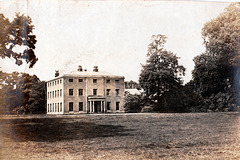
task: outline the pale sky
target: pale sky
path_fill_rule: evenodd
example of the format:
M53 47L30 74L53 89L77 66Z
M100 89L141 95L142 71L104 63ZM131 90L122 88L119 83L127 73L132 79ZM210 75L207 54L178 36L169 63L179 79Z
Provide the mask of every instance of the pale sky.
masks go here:
M201 30L204 24L210 20L218 16L230 3L224 2L208 2L186 1L95 1L61 0L34 0L30 1L24 0L0 0L0 12L11 20L14 16L16 12L24 13L32 18L33 23L35 27L34 33L37 37L37 42L35 52L39 60L32 69L28 69L28 65L24 64L20 67L16 65L14 60L4 59L0 59L0 69L7 72L19 71L37 75L42 80L48 80L54 77L55 70L60 70L60 74L76 70L78 65L82 65L84 69L92 70L93 66L97 65L100 71L105 71L117 75L125 76L126 81L132 80L137 81L141 70L141 64L145 64L148 44L151 42L151 35L163 34L168 37L165 48L173 52L180 58L179 62L187 69L184 79L186 84L191 78L191 72L194 67L193 58L204 51L203 42L201 35Z

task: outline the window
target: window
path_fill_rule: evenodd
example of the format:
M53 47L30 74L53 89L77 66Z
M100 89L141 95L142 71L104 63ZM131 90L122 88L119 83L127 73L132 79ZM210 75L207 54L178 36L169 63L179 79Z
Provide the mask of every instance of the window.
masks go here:
M97 79L93 79L93 83L97 83Z
M107 78L106 83L110 83L110 79L108 79Z
M62 89L60 89L60 98L62 95Z
M51 92L48 93L50 93L49 97L51 98Z
M116 110L119 110L119 103L121 102L116 102Z
M107 102L107 110L110 110L111 102Z
M54 99L54 91L52 91L52 96Z
M51 83L50 81L50 85L51 87Z
M118 84L119 82L118 78L116 81L115 79L115 83Z
M73 111L73 102L69 102L69 111Z
M83 89L79 89L79 95L83 95Z
M73 79L69 79L69 82L73 82Z
M79 102L79 111L83 111L83 102Z
M116 91L116 95L118 96L119 94L119 89L114 90Z
M52 112L52 104L50 104L50 112Z
M69 89L69 95L73 95L73 89Z
M49 109L49 103L47 106L47 112L51 111Z
M62 112L62 103L60 103L60 112Z
M83 79L79 79L79 82L83 82Z
M55 91L55 98L57 98L56 89Z
M106 91L106 95L110 95L110 89L107 89Z
M57 95L59 98L59 90L57 90Z
M53 102L53 113L54 111L55 113L55 108L54 107L55 107Z
M93 95L97 95L97 89L93 89Z
M62 81L60 78L60 83L61 85Z
M57 84L59 84L59 80L58 79Z

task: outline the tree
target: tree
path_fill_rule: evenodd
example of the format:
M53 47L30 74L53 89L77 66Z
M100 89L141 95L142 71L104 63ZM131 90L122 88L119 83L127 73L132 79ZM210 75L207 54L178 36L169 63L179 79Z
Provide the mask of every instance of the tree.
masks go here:
M138 83L131 80L132 81L127 81L123 82L125 83L124 86L125 84L125 89L136 89L140 90L140 87Z
M32 21L30 17L28 16L24 16L24 14L20 15L21 14L17 13L15 18L10 23L9 19L5 18L3 14L0 14L0 57L2 58L6 58L6 57L15 59L15 63L18 65L22 64L24 59L28 64L29 62L29 68L33 67L33 65L37 62L38 58L36 56L34 52L36 41L37 43L36 36L31 33L33 33L34 25L32 25Z
M185 72L185 68L181 65L178 64L178 59L180 58L171 52L164 49L164 45L166 42L166 36L162 35L158 34L160 35L153 35L152 38L153 39L151 43L150 43L148 47L147 60L145 65L142 65L142 69L139 77L139 81L140 85L143 89L145 92L146 96L148 96L150 101L151 101L159 103L162 95L175 89L179 87L178 86L182 84L181 76L184 76Z
M141 111L141 110L143 106L142 101L143 101L141 95L133 95L129 94L125 97L124 102L124 106L125 112L130 113L142 112Z
M224 12L217 17L218 18L213 19L205 24L202 30L202 34L206 51L200 55L194 58L195 67L192 73L195 86L195 90L202 96L206 99L207 103L214 109L219 108L219 106L223 106L227 107L231 106L232 102L236 101L239 96L239 77L237 76L240 72L240 39L239 35L240 31L240 3L232 3L226 8ZM224 107L220 107L220 110L224 110Z
M1 71L0 72L0 86L1 84L0 93L0 105L1 113L8 113L14 111L18 112L19 111L26 113L35 112L44 112L45 110L45 82L41 82L38 77L34 75L32 76L28 74L24 73L12 72L14 73L5 73Z

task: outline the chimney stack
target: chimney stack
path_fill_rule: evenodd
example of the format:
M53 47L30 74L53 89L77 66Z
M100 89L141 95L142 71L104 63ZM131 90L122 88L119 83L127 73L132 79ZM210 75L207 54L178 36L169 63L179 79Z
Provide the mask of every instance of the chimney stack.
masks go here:
M79 72L83 71L83 70L81 65L78 66L78 70Z
M55 70L55 77L58 77L59 75L59 70Z
M98 72L98 66L94 66L93 70L94 72Z

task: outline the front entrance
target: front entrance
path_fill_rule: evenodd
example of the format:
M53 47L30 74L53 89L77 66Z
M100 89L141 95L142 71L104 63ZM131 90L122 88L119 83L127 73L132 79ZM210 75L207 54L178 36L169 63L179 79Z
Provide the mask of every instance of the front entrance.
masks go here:
M97 113L101 112L101 101L95 101L94 104L94 109L95 113Z
M96 98L89 97L88 101L87 110L86 108L87 113L103 113L107 111L105 107L105 98L98 98L94 97Z

